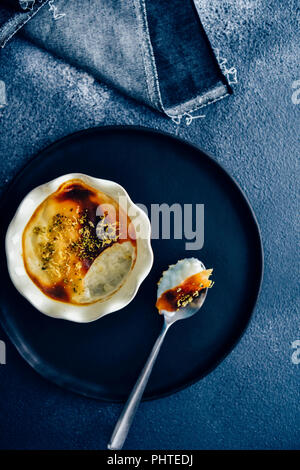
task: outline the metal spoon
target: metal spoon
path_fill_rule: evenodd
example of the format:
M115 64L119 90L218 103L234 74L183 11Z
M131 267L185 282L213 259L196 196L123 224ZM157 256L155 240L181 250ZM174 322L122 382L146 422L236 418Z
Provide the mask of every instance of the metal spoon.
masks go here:
M191 303L174 312L161 311L164 317L164 321L162 329L155 343L148 359L130 395L118 420L108 445L108 449L115 450L121 450L123 446L140 402L151 373L154 364L166 334L170 326L178 320L180 320L188 318L195 314L202 306L205 300L207 293L207 289L203 289L198 297Z

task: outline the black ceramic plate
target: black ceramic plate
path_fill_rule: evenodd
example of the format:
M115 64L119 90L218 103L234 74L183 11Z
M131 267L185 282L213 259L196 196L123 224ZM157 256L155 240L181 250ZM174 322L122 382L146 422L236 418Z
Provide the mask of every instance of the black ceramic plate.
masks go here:
M162 319L155 309L156 285L164 269L181 258L195 256L201 259L208 268L213 267L214 287L209 291L205 304L196 316L175 324L170 330L163 345L145 393L147 399L158 397L174 392L198 380L214 368L231 351L247 325L256 301L261 283L263 258L258 226L250 206L235 182L215 161L200 150L174 137L149 130L126 127L103 127L80 132L65 138L46 149L30 162L12 183L2 200L1 247L1 267L5 271L1 281L1 322L8 335L26 361L41 375L66 388L87 396L113 401L124 400L128 395L149 353L162 325ZM142 203L149 207L151 203L205 204L205 243L200 251L185 251L186 240L153 240L154 266L135 298L127 307L92 323L80 324L50 318L37 311L13 286L6 270L4 238L7 227L20 202L31 189L54 178L70 172L81 172L96 177L113 180L125 187L134 202Z

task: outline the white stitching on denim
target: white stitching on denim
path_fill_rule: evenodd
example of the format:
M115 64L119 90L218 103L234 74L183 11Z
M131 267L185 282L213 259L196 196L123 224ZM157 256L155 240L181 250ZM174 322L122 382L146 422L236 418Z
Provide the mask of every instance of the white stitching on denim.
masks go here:
M171 115L166 113L176 125L180 125L181 122L183 117L186 116L186 125L190 125L193 120L200 118L204 118L206 116L204 115L194 116L190 116L190 113L194 112L198 110L225 98L225 97L230 96L230 92L212 100L210 100L206 103L191 109L181 114L175 115Z
M7 37L1 45L1 48L4 48L7 43L21 28L28 22L31 17L32 16L28 17L27 17L25 21L23 22Z
M142 12L144 17L144 21L146 34L146 38L151 61L153 77L154 78L154 82L156 86L156 90L158 101L159 104L162 110L165 111L163 104L161 95L160 90L158 75L156 65L155 58L151 41L150 36L148 22L147 17L147 13L145 0L140 0L142 8Z
M167 116L173 120L174 116L170 115L166 110L163 104L160 89L158 76L155 58L153 49L150 36L147 18L147 12L145 0L140 0L143 10L145 27L146 31L146 35L150 56L152 60L152 68L155 84L160 106ZM225 94L217 98L210 100L206 103L191 109L187 111L180 115L176 115L181 119L186 114L188 114L214 103L230 95L230 93L225 93ZM198 116L201 117L203 116Z
M193 112L207 106L216 102L223 99L231 94L229 93L227 93L219 97L212 100L209 100L208 102L196 107L189 111L189 112Z
M224 75L227 79L229 85L238 83L237 76L237 71L236 67L232 66L233 67L228 68L228 61L225 57L221 57L220 50L221 49L216 49L216 58L219 64L220 68Z
M138 0L134 0L134 7L138 24L142 31L143 27L143 19L140 10L140 1ZM146 81L147 89L147 93L149 101L152 102L152 94L150 89L150 85L145 60L144 54L142 52L142 58L144 69L144 73ZM143 34L140 38L142 46L144 48ZM146 50L145 53L146 55Z
M53 19L56 20L63 18L63 17L67 15L64 13L59 13L58 8L57 6L53 4L54 2L54 0L49 0L48 4L49 6L49 11L51 11L53 16Z
M39 10L48 3L49 0L46 0L44 3L37 7L35 11L31 14L31 13L28 14L26 18L4 41L1 45L1 48L4 48L7 43L23 26L33 17L34 17Z
M174 116L170 115L166 110L163 104L160 89L158 76L155 58L150 36L147 18L147 13L145 0L140 0L143 10L145 27L147 35L146 36L150 55L151 59L153 75L155 83L160 106L167 116L173 120ZM180 115L176 115L181 119L185 114L189 114L207 106L216 102L230 95L230 93L225 93L225 94L217 98L210 100L206 103L191 109L187 111Z
M172 118L177 117L181 117L188 113L191 113L196 111L207 106L216 102L228 96L230 96L230 93L225 93L225 94L216 98L209 100L205 103L200 105L198 105L193 108L186 111L181 114L178 114L174 115L168 114L168 116ZM193 101L196 99L200 99L197 97L192 100Z
M25 10L32 10L35 4L35 1L37 0L26 1L24 0L22 1L23 0L19 1L19 3L22 9ZM23 2L25 4L24 7L22 6ZM31 3L31 5L28 4Z

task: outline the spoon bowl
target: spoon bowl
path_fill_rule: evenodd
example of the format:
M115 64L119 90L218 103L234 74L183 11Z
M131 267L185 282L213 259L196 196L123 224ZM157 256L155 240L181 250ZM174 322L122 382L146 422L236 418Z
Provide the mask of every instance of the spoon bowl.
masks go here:
M183 307L178 310L174 312L171 312L163 310L160 312L164 317L165 322L170 326L178 320L180 320L188 318L194 315L202 306L206 298L207 294L207 288L203 289L197 298L187 306Z

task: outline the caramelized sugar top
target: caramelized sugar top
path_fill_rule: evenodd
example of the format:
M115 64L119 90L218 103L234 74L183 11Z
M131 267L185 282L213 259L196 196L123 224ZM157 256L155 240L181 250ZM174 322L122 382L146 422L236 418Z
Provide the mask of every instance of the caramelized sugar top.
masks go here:
M35 211L25 228L23 235L23 255L25 267L29 276L44 293L53 299L73 303L78 303L76 299L83 289L83 278L92 264L99 254L114 244L129 241L136 247L135 234L134 228L129 218L116 201L106 194L91 187L81 180L75 179L63 183L55 192L45 199Z
M156 306L160 313L163 310L171 312L175 312L182 307L186 307L190 303L196 298L198 297L201 290L212 286L212 281L208 279L212 272L212 268L208 270L204 270L187 278L179 285L173 288L166 291L161 295L157 301Z

